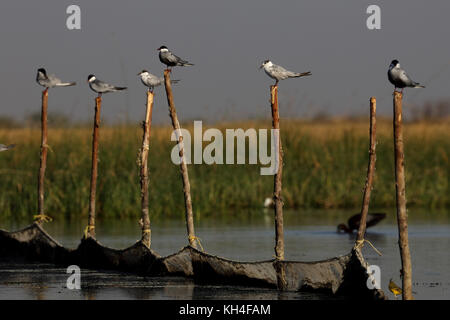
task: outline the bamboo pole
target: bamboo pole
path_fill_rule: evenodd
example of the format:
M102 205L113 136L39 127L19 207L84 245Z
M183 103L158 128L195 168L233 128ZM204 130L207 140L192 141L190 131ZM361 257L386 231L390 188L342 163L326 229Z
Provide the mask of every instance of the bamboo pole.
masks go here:
M409 300L413 299L412 294L412 272L411 259L408 241L408 229L406 205L405 183L404 162L403 130L402 115L402 93L395 91L394 94L394 117L393 121L394 133L395 159L396 198L398 228L399 234L399 245L401 257L402 267L401 273L402 277L402 296L403 300Z
M140 156L140 178L141 192L142 236L142 241L146 246L150 248L151 244L151 234L149 212L149 202L148 187L149 183L148 170L148 163L149 143L151 124L153 103L154 101L154 94L149 89L147 92L147 100L145 121L143 123L143 138L141 151Z
M98 149L99 129L100 123L101 103L102 101L100 93L95 100L95 114L93 130L92 153L91 177L90 186L90 195L89 210L88 225L85 236L95 238L95 210L96 190L98 171Z
M276 150L277 154L277 171L274 177L274 189L273 198L274 202L275 230L275 254L276 262L284 260L284 241L283 218L283 205L281 193L282 189L283 152L282 147L279 120L278 95L278 85L270 85L272 118L272 127L277 131L277 143L278 149ZM283 264L276 263L278 288L282 290L286 287L285 270Z
M370 135L369 158L368 164L366 181L364 190L362 207L361 210L361 218L358 232L356 240L356 244L361 243L362 245L366 230L366 225L370 199L374 176L375 167L376 161L376 98L371 96L370 103L370 130L369 128Z
M45 215L44 200L44 184L47 159L48 148L47 139L48 132L47 121L48 97L48 87L42 93L42 99L41 122L41 139L40 162L40 166L38 178L38 218L37 222L40 223L44 220Z
M181 133L180 126L177 116L173 98L172 88L171 87L170 70L165 70L164 72L165 86L168 104L169 106L169 114L171 118L173 127L177 134L178 138L178 144L180 148L179 154L181 158L180 168L182 179L183 185L183 189L185 204L185 208L186 222L188 237L189 245L197 249L197 241L198 239L195 235L193 217L193 213L191 196L190 191L190 185L187 166L185 161L184 152L183 137Z

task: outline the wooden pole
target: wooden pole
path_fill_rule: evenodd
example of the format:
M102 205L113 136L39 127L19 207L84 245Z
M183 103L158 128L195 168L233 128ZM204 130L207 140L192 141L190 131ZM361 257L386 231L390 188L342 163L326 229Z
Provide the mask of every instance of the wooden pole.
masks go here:
M181 133L180 126L177 116L173 98L172 88L171 87L170 70L165 70L164 72L165 86L168 104L169 106L169 114L171 118L173 127L177 133L178 139L178 144L180 148L179 154L181 158L180 168L182 179L185 204L186 222L188 237L189 245L197 249L197 238L195 235L193 217L193 213L191 196L190 191L190 185L187 166L185 161L184 152L183 137Z
M90 195L89 210L88 225L86 233L87 237L95 238L95 208L96 192L96 188L98 172L98 150L99 128L100 124L101 104L102 100L100 94L95 100L95 116L93 130L92 155L91 175L90 188Z
M270 87L271 93L272 124L273 129L278 130L278 150L275 151L278 153L278 169L274 177L274 192L273 196L275 207L274 205L275 221L275 231L276 239L275 252L277 260L284 260L284 243L283 220L283 204L281 196L282 184L283 156L282 146L281 141L281 135L279 132L280 127L279 124L278 95L278 86L275 85Z
M405 300L409 300L413 299L412 294L412 270L411 259L408 241L408 229L406 205L405 183L404 162L403 132L402 113L402 93L395 91L394 94L394 117L393 121L394 133L395 159L396 198L398 228L399 234L399 244L402 266L402 298Z
M274 177L274 189L273 198L274 202L275 230L275 252L276 262L283 261L284 259L284 241L283 218L283 205L281 193L282 189L283 152L282 147L279 120L278 97L278 86L273 84L270 88L271 98L272 122L272 127L276 130L278 150L276 150L277 154L277 171ZM275 263L277 274L277 278L278 288L282 290L286 288L285 270L283 264Z
M48 150L47 137L48 133L47 120L48 96L48 87L42 93L42 99L41 122L41 139L40 162L40 166L38 180L38 217L42 218L36 221L40 222L45 220L40 220L45 216L44 199L44 185L47 157Z
M141 200L142 226L142 241L149 249L151 245L151 234L149 212L149 202L148 187L149 183L148 170L148 163L149 143L151 123L152 115L152 111L154 99L154 95L149 89L147 92L147 98L146 113L145 120L143 124L143 137L140 160L141 164L140 169Z
M369 158L366 181L364 190L360 224L356 240L357 243L363 241L365 234L366 230L367 214L368 216L370 197L373 183L376 160L376 97L371 97L370 102L370 139L369 154Z

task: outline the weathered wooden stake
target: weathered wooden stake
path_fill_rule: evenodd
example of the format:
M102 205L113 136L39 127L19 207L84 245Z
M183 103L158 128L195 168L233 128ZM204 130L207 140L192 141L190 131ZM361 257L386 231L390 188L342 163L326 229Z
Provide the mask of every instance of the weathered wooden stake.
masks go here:
M40 162L40 166L38 180L38 216L42 219L37 219L38 223L45 221L41 218L45 217L44 198L44 185L47 157L48 150L47 137L48 133L47 120L48 96L48 87L42 93L42 99L41 122L41 139Z
M92 152L91 180L90 183L90 196L89 209L88 226L86 232L87 237L95 238L95 210L96 190L98 171L98 150L99 128L100 124L101 104L102 100L100 94L95 100L95 115L93 131Z
M284 261L284 242L283 219L283 205L281 193L282 189L283 152L282 148L280 127L279 122L278 95L278 86L273 84L270 88L271 96L272 122L272 126L276 131L276 137L278 149L274 151L277 152L277 171L274 177L274 191L273 198L274 202L275 228L275 256L277 261ZM286 286L284 265L278 263L277 268L277 273L278 287L283 290Z
M275 221L275 227L276 241L275 252L277 260L284 260L284 243L283 220L283 204L281 195L282 185L283 156L281 140L281 135L279 131L280 128L279 123L278 96L278 87L274 85L270 87L271 92L271 96L272 122L273 129L278 130L278 140L277 144L279 149L275 151L278 153L278 169L274 177L274 192L273 196L275 207L274 205Z
M402 266L402 298L405 300L409 300L413 299L412 294L412 270L411 259L408 240L408 229L406 205L405 183L404 162L403 132L402 113L402 93L395 91L394 94L394 117L393 121L394 133L395 161L396 196L397 213L397 217L399 236L399 244Z
M143 135L142 146L140 156L140 174L141 196L142 230L142 242L150 248L151 244L151 234L149 212L149 202L148 187L149 183L148 170L148 163L149 143L151 124L153 103L154 101L154 95L149 89L147 92L147 98L146 113L145 120L143 124Z
M181 158L180 169L182 177L184 197L185 203L186 223L187 227L188 239L190 246L197 248L197 241L198 239L195 235L193 217L193 213L191 196L190 191L190 185L187 166L185 161L184 152L183 137L180 129L180 125L178 120L174 103L173 98L170 75L170 70L165 70L164 72L165 86L168 104L169 106L169 114L171 118L173 127L178 137L178 144L180 148L179 154Z
M376 98L371 96L370 103L370 139L369 154L369 158L366 181L364 190L360 224L356 240L356 243L363 241L365 234L366 230L367 214L368 216L370 197L373 183L376 160Z

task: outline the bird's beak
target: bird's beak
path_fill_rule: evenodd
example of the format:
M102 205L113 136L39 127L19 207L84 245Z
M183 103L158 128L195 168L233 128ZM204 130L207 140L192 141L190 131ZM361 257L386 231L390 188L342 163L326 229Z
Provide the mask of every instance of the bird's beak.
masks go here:
M264 64L261 64L259 67L259 69L263 68Z
M140 72L137 74L138 76L142 74L142 72Z

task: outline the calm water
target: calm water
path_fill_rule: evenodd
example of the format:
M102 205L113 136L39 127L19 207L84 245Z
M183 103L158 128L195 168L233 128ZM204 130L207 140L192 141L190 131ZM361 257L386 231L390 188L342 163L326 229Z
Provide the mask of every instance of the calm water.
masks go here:
M82 291L65 289L67 277L64 269L46 265L0 265L0 299L324 299L323 295L299 293L279 293L275 290L257 288L235 287L197 286L189 279L177 278L149 278L119 273L82 270ZM409 236L413 267L413 290L416 299L450 299L450 253L450 214L446 211L437 212L413 211L409 211ZM202 220L196 223L196 232L207 252L234 260L249 261L267 260L273 258L273 224L272 211L261 210L227 218ZM354 235L336 234L336 224L346 221L353 212L326 211L286 211L285 216L286 260L313 261L348 254L354 242ZM368 262L380 266L382 288L389 298L394 298L387 288L390 277L399 284L399 271L401 267L397 242L398 236L394 210L385 210L389 217L368 231L367 237L384 255L378 256L367 244L363 250L364 255ZM152 225L152 248L163 256L176 252L186 245L184 220L156 222ZM138 224L133 221L99 221L97 229L97 237L102 244L116 248L124 248L133 244L141 236ZM75 222L65 223L54 221L44 227L53 237L65 246L74 248L78 245L84 225ZM27 224L2 221L0 228L8 230L17 230Z

